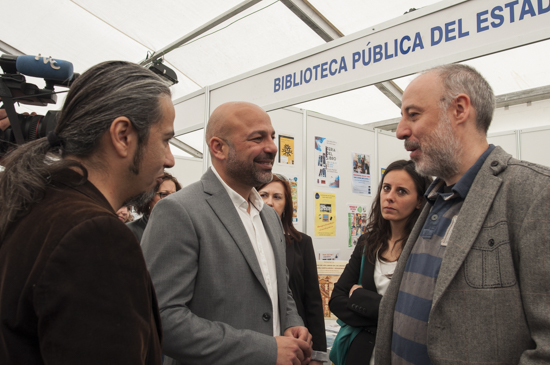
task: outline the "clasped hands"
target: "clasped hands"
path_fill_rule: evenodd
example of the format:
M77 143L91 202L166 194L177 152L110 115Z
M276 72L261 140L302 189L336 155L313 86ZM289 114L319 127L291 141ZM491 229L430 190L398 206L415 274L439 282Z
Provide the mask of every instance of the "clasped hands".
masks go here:
M310 364L312 353L312 337L306 327L298 326L292 327L285 329L284 336L276 336L275 339L277 343L277 365L301 365ZM311 364L318 363L316 362L311 362Z

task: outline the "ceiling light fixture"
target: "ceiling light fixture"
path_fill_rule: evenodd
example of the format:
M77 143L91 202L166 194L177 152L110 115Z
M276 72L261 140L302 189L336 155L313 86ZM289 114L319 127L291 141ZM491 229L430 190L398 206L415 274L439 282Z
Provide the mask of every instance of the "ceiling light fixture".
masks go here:
M145 67L158 75L170 86L178 83L177 76L175 71L163 64L163 59L159 58L155 60L149 65Z

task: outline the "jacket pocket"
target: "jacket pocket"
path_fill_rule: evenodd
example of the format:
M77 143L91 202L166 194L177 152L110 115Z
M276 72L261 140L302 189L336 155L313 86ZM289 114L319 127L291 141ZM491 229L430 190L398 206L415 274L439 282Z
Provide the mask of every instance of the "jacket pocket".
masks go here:
M465 261L465 280L471 287L479 289L509 287L516 284L516 278L512 254L509 239L507 222L500 222L492 226L483 228L474 243Z

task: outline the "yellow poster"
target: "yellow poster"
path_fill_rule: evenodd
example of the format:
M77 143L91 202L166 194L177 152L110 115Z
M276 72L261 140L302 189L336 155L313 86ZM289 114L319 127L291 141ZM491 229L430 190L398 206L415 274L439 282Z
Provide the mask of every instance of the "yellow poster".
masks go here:
M285 164L294 165L294 137L290 136L279 135L279 164Z
M325 193L317 192L315 195L315 215L314 219L315 229L315 237L323 237L336 236L336 195L332 193Z

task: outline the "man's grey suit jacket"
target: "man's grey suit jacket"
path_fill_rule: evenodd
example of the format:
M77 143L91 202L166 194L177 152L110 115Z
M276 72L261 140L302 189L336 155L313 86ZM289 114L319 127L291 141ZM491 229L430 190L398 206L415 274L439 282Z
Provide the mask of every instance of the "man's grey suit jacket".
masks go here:
M476 177L464 202L450 237L437 280L428 324L427 339L428 353L433 364L550 364L550 168L514 159L497 146L488 157ZM389 286L380 306L375 361L377 365L391 364L391 349L394 309L407 260L431 208L427 203L404 248Z
M142 240L142 247L158 298L164 335L163 352L170 357L165 363L203 364L276 364L277 348L273 333L273 312L270 298L253 248L241 219L224 187L210 168L199 181L158 202L152 213ZM265 204L260 215L273 249L277 271L277 280L281 331L293 326L302 326L303 322L298 314L289 289L285 258L285 241L281 223L277 213Z

